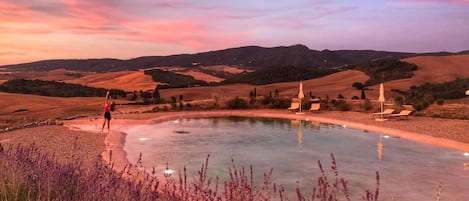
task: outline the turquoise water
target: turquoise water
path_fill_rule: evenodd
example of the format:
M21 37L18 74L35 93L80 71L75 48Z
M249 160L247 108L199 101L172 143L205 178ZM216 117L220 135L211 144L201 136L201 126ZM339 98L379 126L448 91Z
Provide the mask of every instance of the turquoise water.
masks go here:
M182 170L185 165L190 175L194 178L209 153L209 176L227 178L232 157L237 167L253 165L255 182L262 182L264 172L268 172L273 168L272 182L283 186L294 195L294 189L298 180L304 194L310 194L312 185L317 183L317 177L321 174L316 161L320 160L325 170L331 174L331 152L335 156L339 171L339 175L347 180L351 194L360 199L366 189L375 191L375 172L380 171L380 200L391 200L391 196L398 200L435 200L439 183L443 184L442 200L463 201L469 200L469 170L464 170L463 163L469 160L462 152L431 146L386 135L349 128L345 125L339 126L307 121L276 119L232 117L228 118L206 118L182 119L150 125L141 125L126 128L126 143L124 148L131 162L136 162L139 154L143 153L143 161L146 168L156 167L160 176L168 163L171 170ZM383 145L381 159L378 158L378 144L380 140Z

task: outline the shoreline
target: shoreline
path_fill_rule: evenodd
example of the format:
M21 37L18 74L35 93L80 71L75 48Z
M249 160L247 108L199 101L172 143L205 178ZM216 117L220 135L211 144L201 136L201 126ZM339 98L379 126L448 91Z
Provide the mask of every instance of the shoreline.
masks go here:
M164 112L128 115L114 115L120 118L112 119L111 130L106 136L105 141L106 148L101 155L106 163L114 162L114 167L121 169L132 163L128 160L127 155L124 149L125 143L126 133L121 129L126 126L138 124L151 124L174 120L176 119L202 117L200 118L231 116L248 117L273 118L293 119L318 122L343 126L355 129L358 129L381 133L409 140L434 146L447 148L464 152L469 152L469 144L449 139L398 129L383 126L387 123L385 122L380 125L372 125L327 117L306 111L305 114L296 114L288 111L286 112L278 110L216 110L214 111L194 111L172 112ZM90 124L90 120L86 119L77 119L64 122L64 126L73 129L80 129L80 125L85 125ZM408 120L403 123L419 123Z

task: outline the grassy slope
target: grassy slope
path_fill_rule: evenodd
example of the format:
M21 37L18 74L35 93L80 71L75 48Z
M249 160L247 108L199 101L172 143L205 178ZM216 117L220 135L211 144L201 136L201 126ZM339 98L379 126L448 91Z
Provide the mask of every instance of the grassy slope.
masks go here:
M102 98L63 98L45 97L30 95L0 93L0 120L17 119L36 117L63 116L70 113L77 113L89 111L100 112L101 110ZM393 88L404 90L408 89L411 85L419 85L425 82L433 82L437 83L452 80L458 77L469 77L469 55L459 55L457 56L430 56L409 58L404 61L406 61L417 64L419 67L413 78L393 81L385 83L385 92L387 100L391 100L395 94L389 90ZM361 92L351 87L353 82L363 82L369 78L364 73L357 71L351 70L337 73L317 79L307 80L304 81L304 92L307 96L310 90L316 96L336 98L339 93L348 98L354 95L359 96ZM248 96L249 92L254 89L254 86L246 84L235 84L215 87L205 87L170 89L160 90L162 97L168 100L170 96L179 96L181 93L185 99L208 99L214 96L223 97ZM272 94L276 88L279 89L281 96L286 96L293 97L297 95L298 86L298 82L286 82L259 86L255 86L259 95L266 95L272 90ZM116 74L95 74L96 77L92 83L98 83L104 81L115 86L115 80L109 78L117 78ZM371 99L377 99L378 95L378 86L372 86L366 92L366 96ZM129 79L120 78L131 88L133 87L137 88L138 82L133 82ZM129 72L121 72L121 76L129 75ZM25 109L29 111L13 113L12 112ZM91 77L86 78L92 81ZM467 104L467 101L460 102Z
M0 100L0 121L29 121L32 119L41 120L54 119L58 117L64 117L79 114L84 114L89 113L93 114L101 111L104 100L103 98L95 97L79 97L69 98L49 97L33 95L6 93L0 92L1 99Z
M69 80L66 82L72 83L76 83L95 87L110 88L120 89L125 91L129 91L150 90L154 89L158 83L152 80L151 76L146 75L142 72L138 71L118 71L120 72L102 73L98 73L90 75L85 76L77 79Z

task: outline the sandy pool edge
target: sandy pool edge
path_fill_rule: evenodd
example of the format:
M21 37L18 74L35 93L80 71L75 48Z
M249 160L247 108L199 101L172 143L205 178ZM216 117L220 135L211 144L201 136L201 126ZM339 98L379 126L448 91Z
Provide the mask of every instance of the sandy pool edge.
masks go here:
M113 119L110 127L120 127L117 125L147 124L156 123L184 118L205 117L217 117L230 116L253 117L276 118L294 119L332 124L344 126L351 128L376 132L394 136L409 140L436 146L465 152L469 152L469 144L448 139L435 137L423 134L396 129L373 125L369 125L353 122L318 116L313 113L308 113L302 114L278 112L271 110L218 110L214 111L194 111L172 112L163 112L155 113L146 119ZM106 163L114 162L114 168L121 169L131 164L124 149L126 133L120 130L111 129L105 139L106 148L101 154ZM90 123L88 119L78 119L65 122L64 126L75 128L79 127L77 125ZM110 158L110 152L112 152L112 158ZM408 123L419 123L410 121Z

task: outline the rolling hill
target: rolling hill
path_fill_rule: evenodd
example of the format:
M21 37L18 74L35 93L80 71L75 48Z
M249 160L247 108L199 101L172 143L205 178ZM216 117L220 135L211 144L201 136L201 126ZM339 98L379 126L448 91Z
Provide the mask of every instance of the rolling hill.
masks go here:
M253 68L260 68L276 66L315 67L335 67L350 64L357 64L378 58L405 58L415 56L415 53L407 53L365 50L340 50L336 51L324 50L322 51L312 50L303 45L285 46L268 48L255 46L251 46L212 51L194 54L185 54L165 56L149 56L136 58L127 60L111 59L91 59L47 60L20 64L0 66L0 68L7 68L12 71L48 71L58 69L76 70L98 72L105 72L142 69L163 66L181 66L185 67L222 65L237 66Z
M145 75L143 71L120 71L118 72L98 73L92 74L82 77L75 79L67 80L64 82L86 85L95 87L100 88L114 89L118 89L126 91L141 91L151 90L155 89L156 85L161 84L161 83L153 81L149 75Z

